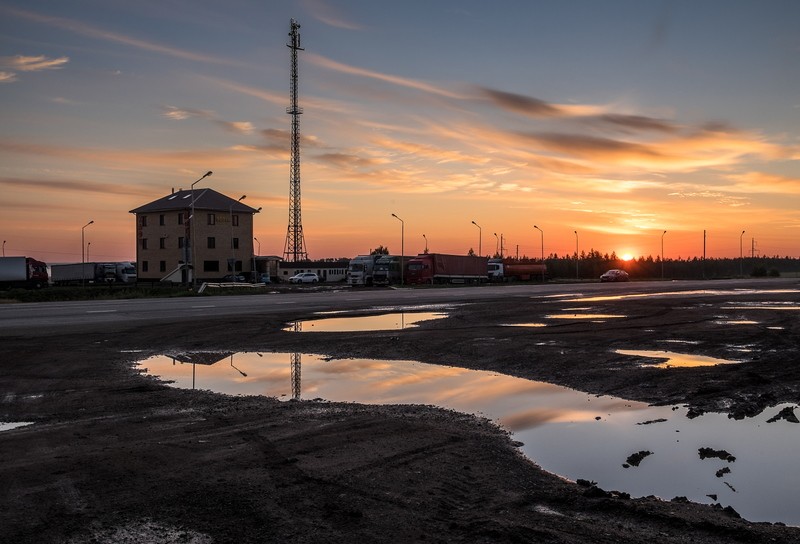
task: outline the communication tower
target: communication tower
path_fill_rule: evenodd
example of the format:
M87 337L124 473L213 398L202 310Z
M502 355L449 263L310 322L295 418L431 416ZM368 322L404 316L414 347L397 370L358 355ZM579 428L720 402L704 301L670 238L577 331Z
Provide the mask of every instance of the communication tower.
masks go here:
M300 46L299 24L291 18L289 36L291 41L287 45L291 51L291 77L290 96L291 104L285 111L291 115L291 146L290 169L289 218L284 254L284 260L291 262L307 260L308 256L304 242L301 214L300 159L299 115L302 114L302 109L298 105L298 75L297 52L304 49Z

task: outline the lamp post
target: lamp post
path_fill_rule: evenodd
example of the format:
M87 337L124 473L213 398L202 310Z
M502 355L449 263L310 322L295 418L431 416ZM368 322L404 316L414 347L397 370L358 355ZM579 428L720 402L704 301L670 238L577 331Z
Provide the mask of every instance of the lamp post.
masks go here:
M85 233L85 228L94 223L91 219L87 224L82 227L81 232L82 257L82 267L81 271L82 275L82 287L86 286L85 285L85 249L84 242L85 236L84 231Z
M200 181L209 176L214 172L209 171L200 178L191 184L191 201L190 205L191 209L190 216L190 257L192 280L192 284L193 290L196 286L196 281L195 250L195 232L194 223L195 207L194 186Z
M92 242L87 242L86 249L86 260L89 261L90 261L89 251L91 243Z
M577 231L575 229L574 233L576 238L576 280L580 281L579 280L579 240Z
M541 260L543 266L544 264L543 241L543 231L536 225L534 225L534 228L540 232L541 244ZM544 283L545 279L545 270L543 267L542 272L542 280Z
M395 214L390 214L401 222L401 259L400 263L401 281L401 285L404 285L404 221Z
M232 257L231 264L231 270L233 282L237 282L237 278L235 264L236 266L235 252L233 224L233 215L232 211L233 203L232 201L229 206L229 218L230 222L231 242ZM240 202L247 197L243 194L236 202Z
M423 233L422 235L425 240L425 246L424 253L427 254L428 252L428 241L426 235Z
M481 256L482 254L482 230L480 226L473 219L472 224L475 225L479 230L479 250L478 255Z
M745 232L745 230L743 230L740 235L740 277L743 277L743 253L742 242L742 238Z
M257 252L253 258L253 273L252 275L253 279L253 283L259 283L259 278L257 269L256 258L258 256L260 256L260 243L256 237L253 237L254 241L258 244L258 248Z
M495 255L499 255L499 238L497 234L498 233L493 233L496 238L496 251Z
M664 230L661 237L661 265L662 271L661 275L663 281L664 278L664 236L667 232L668 231Z
M2 245L2 254L4 258L5 256L5 248L6 240L3 240Z

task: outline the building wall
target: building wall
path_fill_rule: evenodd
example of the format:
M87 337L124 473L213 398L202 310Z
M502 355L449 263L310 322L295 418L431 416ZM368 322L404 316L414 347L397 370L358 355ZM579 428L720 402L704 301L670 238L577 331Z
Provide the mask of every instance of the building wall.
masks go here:
M215 281L230 273L229 260L236 258L236 272L246 275L253 270L253 213L233 213L234 223L238 217L238 225L232 224L230 210L214 211L195 209L194 256L197 281ZM188 219L192 211L187 210L136 214L137 249L137 268L139 280L158 281L184 263L191 264L191 223ZM176 281L191 281L191 276L181 278L179 274ZM231 241L238 237L238 248L234 249ZM214 239L214 248L209 248L209 237ZM179 214L183 214L183 225L179 220ZM213 225L209 217L213 213ZM147 240L145 248L142 240Z

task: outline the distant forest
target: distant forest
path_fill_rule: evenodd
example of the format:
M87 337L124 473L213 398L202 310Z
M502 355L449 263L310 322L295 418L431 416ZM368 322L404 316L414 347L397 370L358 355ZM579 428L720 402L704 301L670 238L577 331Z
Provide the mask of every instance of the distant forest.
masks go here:
M594 249L587 252L582 252L576 262L575 255L559 256L553 253L545 258L549 277L553 279L568 279L572 278L589 279L596 278L609 269L623 269L634 279L687 279L709 279L743 277L763 277L796 276L800 275L800 259L787 257L777 257L711 258L704 259L700 257L672 259L667 258L662 262L659 256L640 257L625 262L615 254L602 254ZM520 261L539 261L539 259L519 258Z

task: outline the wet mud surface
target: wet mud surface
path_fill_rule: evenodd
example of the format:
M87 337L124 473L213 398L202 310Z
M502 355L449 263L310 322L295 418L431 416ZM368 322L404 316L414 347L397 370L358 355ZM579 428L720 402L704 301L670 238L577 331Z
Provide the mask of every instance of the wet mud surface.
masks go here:
M540 298L497 299L453 307L449 317L400 331L299 334L282 330L290 320L313 318L284 306L271 308L262 315L220 320L209 317L147 326L123 324L4 334L0 338L0 420L35 423L0 432L0 496L5 507L0 512L3 542L550 542L798 542L800 529L743 520L730 508L695 504L680 498L635 498L582 481L574 484L543 471L521 455L503 429L478 418L425 406L368 406L310 400L282 402L264 397L235 397L173 388L132 370L134 361L165 352L210 351L294 351L344 357L415 360L492 371L572 387L584 391L661 404L689 403L696 414L718 410L740 419L781 402L800 403L799 312L757 308L767 299L757 293L735 296L736 309L724 308L730 298L702 295L579 302ZM640 358L617 354L614 350L676 350L687 351L742 363L690 368L656 368ZM586 313L626 316L607 320L554 320L545 327L511 327L507 324L537 322L570 306L591 307ZM769 302L798 304L799 293L770 294ZM757 323L720 325L722 319Z

